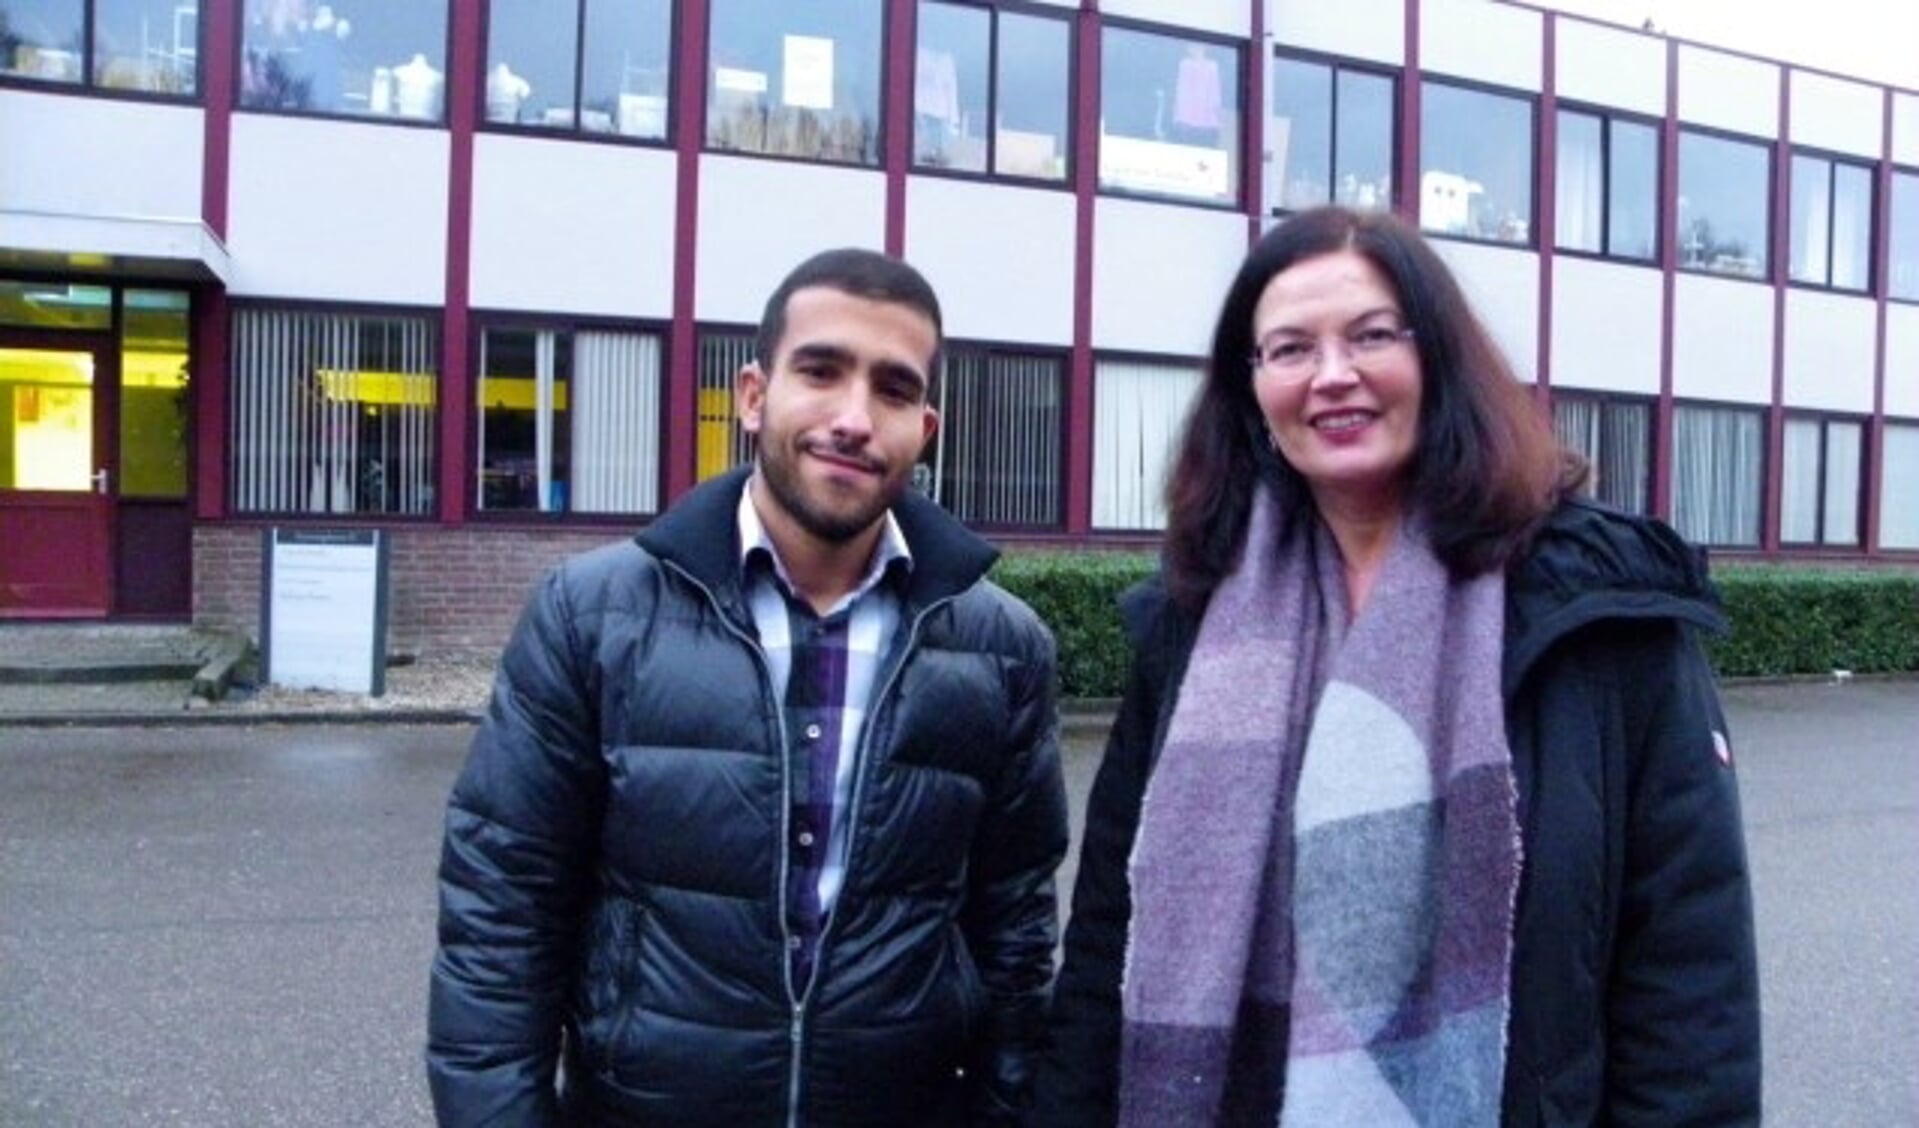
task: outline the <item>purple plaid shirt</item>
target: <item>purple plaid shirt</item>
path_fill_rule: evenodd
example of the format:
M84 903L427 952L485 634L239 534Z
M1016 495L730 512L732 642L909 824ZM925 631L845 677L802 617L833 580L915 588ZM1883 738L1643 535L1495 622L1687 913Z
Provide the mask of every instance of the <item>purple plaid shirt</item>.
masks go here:
M886 577L911 569L911 556L891 512L887 512L869 569L859 585L822 616L794 594L787 573L753 506L750 490L742 492L738 518L742 585L785 717L791 797L785 910L792 939L793 989L803 991L811 975L823 924L844 879L849 821L848 813L860 736L881 664L901 617L900 596Z

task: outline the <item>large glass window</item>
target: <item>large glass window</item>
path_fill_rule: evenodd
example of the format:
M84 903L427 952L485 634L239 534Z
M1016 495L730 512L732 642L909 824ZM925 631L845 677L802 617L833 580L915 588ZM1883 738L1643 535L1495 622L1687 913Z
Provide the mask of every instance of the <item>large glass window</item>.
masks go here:
M1652 405L1644 401L1554 391L1552 405L1554 430L1561 444L1582 456L1589 466L1588 492L1601 502L1632 513L1649 513L1652 459Z
M240 513L349 513L427 515L434 511L439 329L437 323L424 316L344 314L248 307L234 312L229 450L232 505Z
M1659 142L1657 128L1644 122L1574 110L1560 110L1557 116L1555 239L1557 248L1652 262L1657 257Z
M1421 91L1421 125L1420 222L1423 229L1434 233L1507 243L1530 243L1533 219L1533 104L1526 98L1426 81Z
M123 295L119 442L120 496L181 499L188 493L188 436L191 422L190 393L190 324L188 296L184 292L128 290Z
M1092 522L1095 528L1121 530L1164 529L1164 485L1189 407L1201 387L1202 373L1198 365L1110 358L1099 360L1095 384Z
M1232 47L1109 25L1102 34L1099 181L1100 189L1225 204L1239 200L1240 104L1239 54Z
M1063 426L1064 364L1059 357L1027 355L977 347L949 346L934 393L942 423L926 459L933 465L934 498L962 521L997 525L1058 526L1063 492Z
M1274 211L1285 212L1334 203L1361 208L1389 208L1393 201L1393 164L1395 105L1394 81L1386 76L1344 66L1278 56L1273 60L1271 114L1266 141L1272 156L1275 188Z
M1890 297L1919 302L1919 172L1896 171L1892 177L1890 226L1888 242L1889 267L1888 276Z
M1919 550L1919 422L1888 422L1883 429L1883 448L1880 481L1879 544L1881 548Z
M1791 280L1861 292L1869 288L1873 197L1871 170L1863 166L1795 153L1791 158L1790 237L1790 274Z
M447 38L447 0L339 0L329 4L306 0L245 0L240 102L243 108L428 121L443 121Z
M1855 420L1792 416L1785 421L1782 468L1781 540L1786 543L1855 546L1860 543L1860 493L1863 446L1863 424Z
M589 132L655 140L667 137L671 24L671 0L491 0L488 6L487 70L484 86L485 119L492 123Z
M38 329L107 330L113 325L113 289L103 286L0 280L0 324Z
M1674 410L1672 507L1674 528L1690 540L1701 544L1754 547L1759 543L1762 490L1764 475L1763 445L1764 415L1758 409L1681 405Z
M919 6L913 108L914 162L919 167L1058 181L1067 176L1071 25L1066 20L928 0Z
M879 159L879 105L882 5L865 0L716 0L712 3L706 141L710 148L875 166Z
M197 92L200 27L198 0L0 0L0 75L54 83L79 84L84 81L102 89L133 91L164 95L192 96ZM89 51L84 30L90 18L93 34Z
M662 342L656 335L610 331L496 327L483 333L477 408L478 417L476 507L483 511L574 513L650 513L657 509L660 459Z
M1769 150L1763 145L1682 130L1679 149L1678 258L1681 267L1758 279L1766 277L1768 264L1768 227L1771 159Z

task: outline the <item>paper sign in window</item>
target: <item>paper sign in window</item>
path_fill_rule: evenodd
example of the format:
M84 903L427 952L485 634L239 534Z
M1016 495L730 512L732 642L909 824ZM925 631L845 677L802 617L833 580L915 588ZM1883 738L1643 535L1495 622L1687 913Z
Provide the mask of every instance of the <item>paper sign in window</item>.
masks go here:
M823 37L789 35L784 37L782 99L785 106L830 111L833 107L834 41Z

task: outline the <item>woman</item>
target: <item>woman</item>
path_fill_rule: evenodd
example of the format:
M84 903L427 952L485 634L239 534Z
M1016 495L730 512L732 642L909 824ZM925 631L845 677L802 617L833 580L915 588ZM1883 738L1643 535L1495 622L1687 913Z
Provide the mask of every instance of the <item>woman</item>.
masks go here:
M1758 1004L1748 881L1725 723L1694 628L1722 628L1702 559L1665 526L1573 498L1583 470L1562 451L1439 258L1417 233L1390 215L1322 208L1290 219L1255 245L1227 294L1214 336L1210 369L1174 465L1162 576L1126 599L1135 667L1092 794L1054 1015L1055 1046L1042 1075L1037 1125L1744 1124L1759 1117Z

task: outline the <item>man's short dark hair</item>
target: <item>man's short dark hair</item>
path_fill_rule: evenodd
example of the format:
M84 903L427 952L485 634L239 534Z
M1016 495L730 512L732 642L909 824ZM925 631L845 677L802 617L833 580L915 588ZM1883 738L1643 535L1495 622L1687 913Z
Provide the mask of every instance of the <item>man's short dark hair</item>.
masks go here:
M787 305L792 294L802 289L820 287L831 289L859 298L904 305L929 317L936 331L936 360L939 341L943 339L943 324L938 300L930 284L916 269L901 260L866 248L839 248L821 252L803 261L786 276L766 303L757 334L757 353L759 364L770 372L776 351L785 330Z

